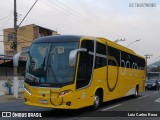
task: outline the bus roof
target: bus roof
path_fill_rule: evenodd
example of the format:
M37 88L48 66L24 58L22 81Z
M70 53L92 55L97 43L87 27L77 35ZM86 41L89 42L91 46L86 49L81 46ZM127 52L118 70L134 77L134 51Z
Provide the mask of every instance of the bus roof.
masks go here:
M57 35L55 36L51 36L41 37L34 40L33 43L44 43L49 42L47 43L54 42L66 42L70 41L71 42L75 42L80 40L81 36L76 35L78 36L74 35Z
M95 38L92 36L88 36L72 35L58 35L54 36L51 36L41 37L34 40L33 43L44 43L49 42L47 43L54 42L76 42L81 41L79 40L83 37L84 38ZM107 42L108 45L115 48L123 51L137 56L144 59L144 57L140 56L137 54L132 50L124 46L118 44L114 42L112 42L112 41L105 38L99 37L96 38L105 42Z
M132 50L126 47L116 43L117 42L114 42L105 38L99 37L98 36L99 39L107 42L107 46L108 45L112 47L123 51L131 54L136 55L136 56L144 59L145 58L137 54Z

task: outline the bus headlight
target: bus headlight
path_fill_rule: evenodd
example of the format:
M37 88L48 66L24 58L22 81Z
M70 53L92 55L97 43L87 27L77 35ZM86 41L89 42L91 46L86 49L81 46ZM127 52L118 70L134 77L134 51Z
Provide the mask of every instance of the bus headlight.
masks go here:
M67 90L63 91L59 93L59 97L62 97L67 94L73 92L72 90Z

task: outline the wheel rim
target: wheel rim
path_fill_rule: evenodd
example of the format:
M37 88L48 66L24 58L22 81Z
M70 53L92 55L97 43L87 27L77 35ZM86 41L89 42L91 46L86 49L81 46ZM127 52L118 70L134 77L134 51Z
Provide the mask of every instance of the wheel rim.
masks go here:
M137 97L138 93L137 88L136 87L135 94Z
M94 100L94 102L96 109L99 105L100 101L99 96L95 95Z

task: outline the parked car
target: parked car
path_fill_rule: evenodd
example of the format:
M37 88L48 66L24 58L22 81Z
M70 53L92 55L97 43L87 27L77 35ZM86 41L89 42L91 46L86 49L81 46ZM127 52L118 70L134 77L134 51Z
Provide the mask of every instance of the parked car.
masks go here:
M145 85L145 89L152 89L159 90L160 86L160 83L159 85L158 80L154 79L150 79L148 80L147 80Z

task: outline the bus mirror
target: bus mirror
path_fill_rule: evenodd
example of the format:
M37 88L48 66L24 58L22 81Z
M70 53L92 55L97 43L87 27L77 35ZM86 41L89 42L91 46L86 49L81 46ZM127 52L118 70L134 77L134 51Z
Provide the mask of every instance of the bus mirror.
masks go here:
M19 58L21 55L22 54L27 53L28 55L29 51L24 51L22 52L16 53L13 57L13 65L14 67L18 67L19 59Z
M69 58L69 66L74 67L75 67L76 63L77 58L76 60L78 52L86 52L88 50L85 48L80 48L82 49L77 49L70 51Z

